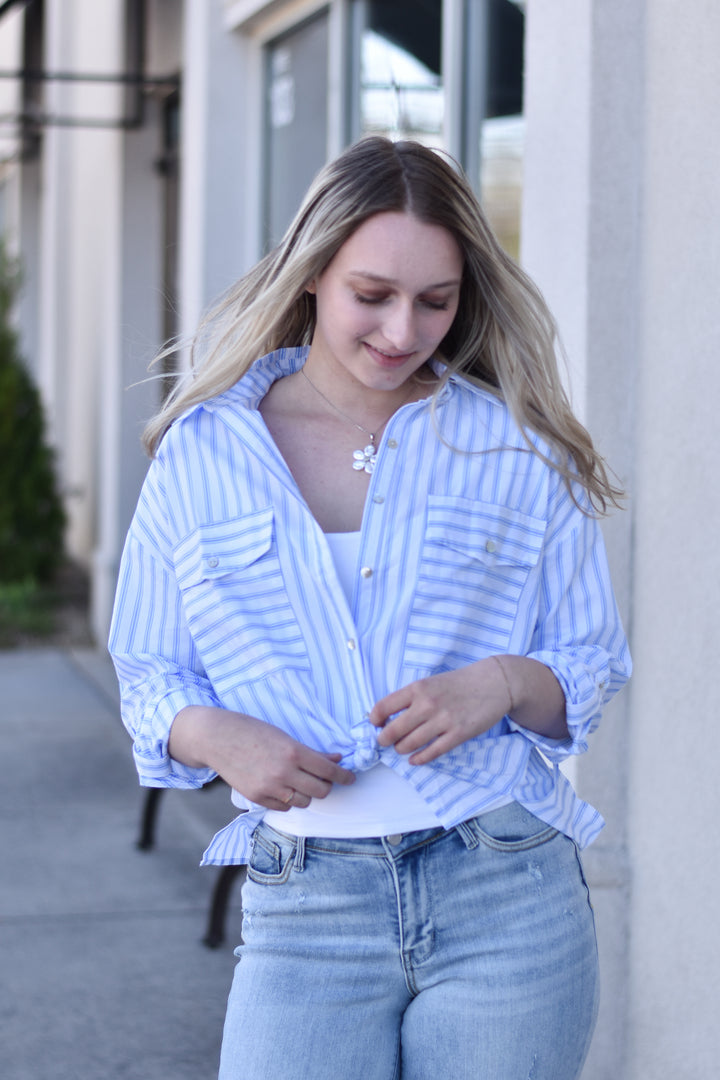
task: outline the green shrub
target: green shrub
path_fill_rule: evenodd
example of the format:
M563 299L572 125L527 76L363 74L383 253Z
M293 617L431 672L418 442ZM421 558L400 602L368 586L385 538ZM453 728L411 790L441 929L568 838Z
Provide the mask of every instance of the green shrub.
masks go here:
M20 357L16 334L10 322L12 304L17 291L19 274L0 245L0 582L47 582L52 578L63 557L64 511L57 487L52 451L46 443L43 410L39 394Z
M0 650L48 637L56 627L56 614L54 608L54 596L48 588L42 588L33 580L20 582L6 583L0 582Z

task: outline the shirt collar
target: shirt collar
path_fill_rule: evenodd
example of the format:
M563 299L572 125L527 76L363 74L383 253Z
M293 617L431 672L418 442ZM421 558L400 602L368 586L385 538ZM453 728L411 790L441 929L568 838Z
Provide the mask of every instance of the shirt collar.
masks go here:
M300 370L305 363L309 352L309 346L280 348L257 359L242 377L227 391L221 395L204 403L204 407L210 412L229 403L252 409L256 409L275 381ZM453 392L460 386L474 390L482 394L482 390L470 383L460 375L451 373L438 395L438 404L444 403ZM447 365L436 359L431 359L430 364L437 377L443 377L447 370Z
M246 373L227 391L215 398L203 403L208 412L224 406L230 401L235 405L241 405L247 408L256 409L275 381L300 370L306 361L309 350L309 346L278 349L261 357L253 363Z

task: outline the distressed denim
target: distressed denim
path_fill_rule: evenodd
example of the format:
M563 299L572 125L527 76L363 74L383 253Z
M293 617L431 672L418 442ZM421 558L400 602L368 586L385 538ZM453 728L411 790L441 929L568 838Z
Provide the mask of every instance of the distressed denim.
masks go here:
M572 1080L580 1074L595 1023L598 992L597 954L593 914L575 843L514 803L447 830L436 829L373 839L307 839L291 837L261 823L254 835L253 852L243 893L243 939L227 1012L219 1080L445 1080Z

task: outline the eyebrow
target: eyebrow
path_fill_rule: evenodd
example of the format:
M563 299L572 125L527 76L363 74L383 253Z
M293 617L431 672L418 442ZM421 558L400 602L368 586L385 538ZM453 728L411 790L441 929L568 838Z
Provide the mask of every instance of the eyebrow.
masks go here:
M380 284L393 285L397 284L396 280L369 272L360 270L349 271L349 276L356 277L360 277ZM442 282L429 285L420 292L428 292L439 289L460 285L462 278L457 278Z

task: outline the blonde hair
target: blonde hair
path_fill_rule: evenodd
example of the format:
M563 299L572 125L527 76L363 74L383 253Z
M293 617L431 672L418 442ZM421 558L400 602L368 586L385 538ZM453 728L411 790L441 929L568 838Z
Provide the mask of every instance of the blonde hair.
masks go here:
M437 354L448 367L442 383L453 373L468 376L505 401L532 450L558 470L570 490L579 482L595 510L604 513L623 493L613 485L587 431L574 416L560 379L556 357L557 327L538 289L497 241L465 176L438 153L414 142L371 136L353 144L319 173L281 242L235 285L205 317L191 345L191 378L178 383L158 414L147 424L143 444L152 455L171 423L187 408L220 394L234 384L260 356L282 347L310 345L315 325L315 297L306 290L307 283L320 274L350 235L372 215L391 211L408 212L424 222L443 226L454 236L465 258L458 313ZM530 431L542 437L551 448L552 460L546 458L527 436Z

